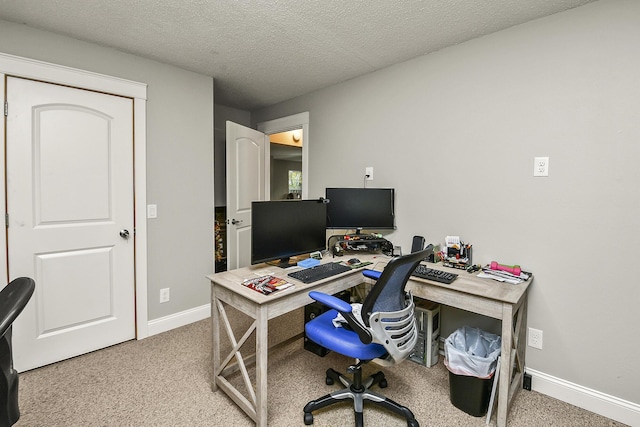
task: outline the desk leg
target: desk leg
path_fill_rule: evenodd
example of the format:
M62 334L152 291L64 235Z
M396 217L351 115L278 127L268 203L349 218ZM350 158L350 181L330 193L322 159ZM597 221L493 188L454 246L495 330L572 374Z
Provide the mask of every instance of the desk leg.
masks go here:
M213 392L217 391L218 387L215 374L218 370L220 366L220 343L219 314L217 308L217 301L215 295L215 286L211 285L211 321L212 343L211 355L212 359L211 372L211 388Z
M267 386L268 356L268 313L266 307L260 307L257 313L256 344L256 415L257 419L256 424L257 427L266 427L268 415L267 396L268 395Z
M498 427L505 427L506 423L509 404L509 393L511 381L511 375L513 363L512 353L513 319L513 307L509 304L503 304L502 316L501 351L501 358L499 382L497 416L497 423Z

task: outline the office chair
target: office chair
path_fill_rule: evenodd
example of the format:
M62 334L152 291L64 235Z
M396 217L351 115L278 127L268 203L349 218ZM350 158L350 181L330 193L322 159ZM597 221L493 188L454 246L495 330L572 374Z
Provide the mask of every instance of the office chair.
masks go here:
M11 337L12 333L12 324L27 304L35 289L35 283L32 278L21 277L13 280L0 291L0 398L0 427L7 427L13 425L20 417L18 402L18 374L13 368Z
M414 312L414 305L411 295L404 291L405 285L411 274L431 249L431 244L427 249L404 256L393 258L382 271L365 270L362 274L376 281L362 304L361 317L353 313L351 305L333 296L314 291L309 293L310 297L332 309L306 323L305 330L307 337L318 344L338 353L355 359L355 364L348 367L346 371L354 375L352 381L331 368L326 371L326 384L331 385L337 380L346 387L342 390L330 393L306 404L304 408L304 421L307 426L313 424L313 411L349 399L353 400L356 427L363 427L363 409L364 401L368 401L392 411L406 418L409 427L419 427L419 424L409 409L369 389L377 384L382 388L388 387L384 374L380 371L363 381L361 368L363 364L376 359L376 363L387 366L400 362L405 359L414 348L418 335ZM333 320L340 312L348 324L343 327L334 327Z

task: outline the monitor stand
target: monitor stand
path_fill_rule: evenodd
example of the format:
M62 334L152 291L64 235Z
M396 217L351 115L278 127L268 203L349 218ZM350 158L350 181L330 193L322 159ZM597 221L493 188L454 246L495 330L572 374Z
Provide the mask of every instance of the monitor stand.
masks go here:
M346 236L353 237L358 236L358 237L362 235L363 228L356 228L355 231L355 233L349 234L344 235Z
M280 260L267 263L267 264L281 268L287 268L292 267L297 265L296 263L291 261L289 256L281 259Z

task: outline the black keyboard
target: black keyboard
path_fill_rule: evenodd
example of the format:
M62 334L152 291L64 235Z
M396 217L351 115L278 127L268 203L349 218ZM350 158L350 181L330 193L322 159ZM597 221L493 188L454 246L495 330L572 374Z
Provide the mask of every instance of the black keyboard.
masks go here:
M304 283L310 283L352 270L352 268L343 264L337 263L325 263L327 264L322 264L309 268L289 273L287 275Z
M449 284L453 282L458 276L457 274L435 269L429 268L422 264L420 264L414 271L411 276L413 276L442 283Z

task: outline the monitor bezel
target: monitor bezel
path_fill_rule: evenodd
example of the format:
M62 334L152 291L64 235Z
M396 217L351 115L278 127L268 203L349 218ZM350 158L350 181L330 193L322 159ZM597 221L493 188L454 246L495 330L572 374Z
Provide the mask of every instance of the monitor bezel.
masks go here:
M327 209L327 229L343 229L348 230L353 229L359 232L364 229L371 230L396 230L395 219L395 188L365 188L351 187L327 187L325 190L325 196L329 203ZM335 211L336 203L339 203L345 199L344 194L337 198L335 192L350 193L357 195L361 195L378 192L387 194L390 198L390 205L387 212L390 219L383 221L372 223L371 222L354 220L345 221L344 218L331 218L331 211Z
M319 200L297 200L280 200L252 201L251 252L251 265L266 263L284 268L294 265L289 259L318 251L326 251L326 204ZM276 218L277 229L287 233L286 237L296 236L298 239L301 233L308 232L310 226L314 226L314 222L299 223L295 220L310 220L309 216L300 214L305 209L299 209L303 204L318 205L318 215L322 215L322 221L317 218L317 228L310 239L314 243L305 246L293 247L289 250L285 249L281 250L274 248L270 254L267 250L256 251L254 247L256 232L256 215L264 213L259 206L255 211L257 203L263 206L271 206L275 210L280 210L280 216ZM273 233L264 232L259 239L263 244L269 234L273 237Z

